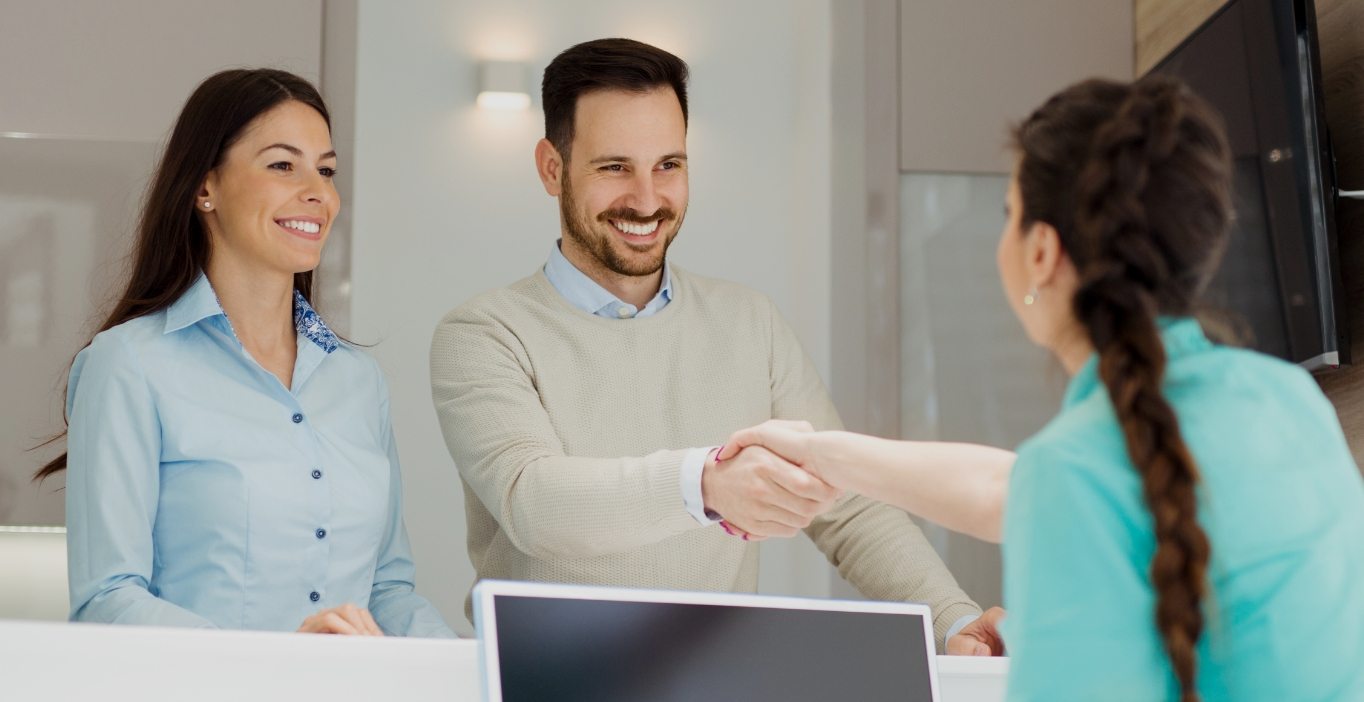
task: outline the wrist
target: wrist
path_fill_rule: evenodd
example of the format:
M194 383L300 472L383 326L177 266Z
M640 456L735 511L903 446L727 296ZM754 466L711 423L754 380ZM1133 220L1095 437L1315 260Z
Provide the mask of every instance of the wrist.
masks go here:
M679 485L681 492L682 504L688 514L701 526L707 526L719 520L706 508L702 484L704 471L708 455L714 452L713 448L699 447L687 450L679 467Z
M715 469L717 465L716 457L723 446L707 450L705 459L702 465L700 484L703 507L708 516L713 514L718 516L719 513L713 502L714 493L712 482L715 476Z
M803 467L814 475L830 485L835 485L844 477L839 474L848 461L844 439L847 433L840 431L823 431L808 434L805 440L806 463Z

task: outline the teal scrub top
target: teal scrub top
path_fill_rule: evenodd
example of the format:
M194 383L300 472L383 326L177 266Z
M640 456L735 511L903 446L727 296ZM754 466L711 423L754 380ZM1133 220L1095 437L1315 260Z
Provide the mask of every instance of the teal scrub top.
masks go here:
M1266 355L1212 344L1193 319L1171 319L1160 324L1168 358L1164 390L1199 469L1198 518L1211 543L1208 595L1204 599L1205 628L1197 648L1197 688L1204 701L1364 700L1364 485L1333 409L1307 371ZM1010 483L1003 533L1005 620L1003 631L1010 656L1009 701L1178 700L1176 680L1154 623L1154 591L1148 571L1155 548L1152 520L1105 387L1098 377L1096 356L1070 382L1060 414L1020 447Z

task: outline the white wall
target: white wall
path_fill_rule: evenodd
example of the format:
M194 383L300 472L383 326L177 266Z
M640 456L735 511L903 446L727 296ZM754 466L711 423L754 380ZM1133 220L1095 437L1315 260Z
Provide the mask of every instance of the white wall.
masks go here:
M465 526L458 478L439 431L428 389L428 350L433 327L444 313L481 291L511 283L541 266L558 234L557 204L543 192L533 169L532 148L544 129L537 96L540 72L556 53L580 41L609 36L628 36L672 50L691 64L691 209L672 259L699 272L742 282L770 295L787 315L826 379L829 371L830 130L831 0L756 0L740 3L717 0L566 3L549 0L488 2L421 0L401 5L360 0L356 25L355 152L342 163L354 173L351 336L369 344L390 377L395 425L404 462L407 522L418 564L419 590L436 602L453 625L467 629L461 605L474 576L465 551ZM807 540L765 544L761 585L764 591L816 595L829 593L829 567ZM476 65L482 59L513 59L530 64L535 106L525 113L483 113L474 106Z
M268 66L291 70L315 82L320 69L322 0L212 2L208 0L123 0L119 2L0 0L0 105L0 131L118 140L163 140L192 89L214 71L241 66Z

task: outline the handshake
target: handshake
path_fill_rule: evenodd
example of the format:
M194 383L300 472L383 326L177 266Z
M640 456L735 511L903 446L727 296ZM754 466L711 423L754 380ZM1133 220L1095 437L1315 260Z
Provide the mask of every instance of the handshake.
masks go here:
M748 540L760 541L770 537L792 537L818 517L830 510L842 496L843 489L836 477L825 474L830 467L820 454L821 437L807 421L771 420L760 425L737 432L722 446L707 457L702 474L702 496L708 513L718 514L726 531Z
M1014 453L988 447L960 444L897 442L838 431L815 432L809 422L773 420L738 432L708 458L702 472L702 492L707 510L720 514L724 529L747 540L793 536L835 505L846 489L891 503L953 529L998 542L1002 510ZM954 655L1003 655L1006 648L997 627L1006 614L996 606L949 632L944 652Z

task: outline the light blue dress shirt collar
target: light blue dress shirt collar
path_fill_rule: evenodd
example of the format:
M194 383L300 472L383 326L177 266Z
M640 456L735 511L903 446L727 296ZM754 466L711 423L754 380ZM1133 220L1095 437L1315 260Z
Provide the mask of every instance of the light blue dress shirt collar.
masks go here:
M1167 363L1181 356L1211 348L1213 344L1206 336L1199 322L1193 318L1160 317L1158 323L1167 357ZM1092 354L1087 361L1070 381L1063 399L1062 408L1068 409L1083 401L1096 390L1103 386L1098 374L1098 354Z
M164 333L173 333L210 317L221 316L231 330L230 323L206 275L201 273L188 290L168 308L165 318ZM330 329L300 292L294 290L293 319L297 333L311 341L325 353L330 354L339 346L338 338Z
M339 340L301 293L294 290L293 318L296 331L299 336L298 349L293 377L293 390L302 386L317 368L324 358L339 348ZM240 342L207 276L201 272L194 284L165 311L164 334L171 334L207 320L229 336L240 347Z
M671 277L669 267L665 261L659 292L641 309L620 300L572 264L561 252L561 241L556 241L544 270L545 275L556 290L573 306L595 316L617 319L644 318L653 315L665 307L672 299Z

